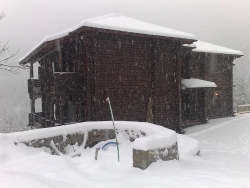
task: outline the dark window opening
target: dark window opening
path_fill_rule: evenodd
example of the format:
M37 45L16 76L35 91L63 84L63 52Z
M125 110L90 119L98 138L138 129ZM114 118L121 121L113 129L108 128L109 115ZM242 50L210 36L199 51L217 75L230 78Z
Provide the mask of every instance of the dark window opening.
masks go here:
M220 106L220 97L218 92L215 92L212 99L212 105L215 106Z
M167 111L173 110L172 109L172 104L168 103L167 102L165 106L166 110Z
M195 66L191 65L190 68L191 71L195 70Z

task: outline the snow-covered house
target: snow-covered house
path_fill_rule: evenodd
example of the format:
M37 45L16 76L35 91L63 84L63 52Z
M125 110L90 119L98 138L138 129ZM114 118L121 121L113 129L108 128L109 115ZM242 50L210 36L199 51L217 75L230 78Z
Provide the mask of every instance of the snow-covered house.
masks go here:
M242 52L230 49L216 45L205 42L199 40L195 42L191 45L183 45L192 49L191 52L187 53L183 67L183 73L182 78L187 78L183 80L182 97L182 116L183 122L190 120L193 120L193 123L197 123L194 121L206 121L206 119L223 117L232 116L233 114L233 63L234 59L242 56L244 54ZM200 79L203 81L196 82L199 80L189 79L194 78ZM186 122L187 124L190 122Z
M29 116L29 126L46 127L75 122L111 120L106 98L110 98L116 120L139 121L149 121L173 129L179 128L188 120L196 123L206 118L212 103L217 103L217 99L209 99L210 88L220 85L206 69L210 70L211 62L218 62L213 58L214 51L204 51L199 42L194 35L166 28L115 14L85 20L73 28L57 34L46 37L33 49L18 62L22 65L30 63L30 77L28 85L31 102L31 112ZM233 59L244 54L236 52L228 55L218 55L225 59L225 66L231 67ZM35 101L38 97L42 99L42 112L35 112ZM33 79L33 65L37 61L39 65L38 70L38 79ZM226 75L232 90L232 70L230 69L230 74ZM201 98L194 104L204 104L191 107L194 103L190 98ZM198 116L191 116L192 112L202 114ZM232 103L231 95L227 98L228 103ZM206 99L212 100L211 104L206 102ZM197 111L197 106L203 109ZM210 114L208 117L217 117ZM193 69L193 64L198 67ZM222 91L217 90L220 95ZM189 78L199 78L194 80Z

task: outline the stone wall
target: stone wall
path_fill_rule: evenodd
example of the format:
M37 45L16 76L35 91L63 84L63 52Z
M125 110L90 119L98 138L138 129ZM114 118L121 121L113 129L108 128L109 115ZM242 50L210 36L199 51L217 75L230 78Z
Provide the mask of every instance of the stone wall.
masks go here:
M39 139L31 140L23 143L28 146L33 146L31 147L39 148L43 147L47 148L52 151L49 153L56 154L51 147L52 140L54 144L60 152L64 154L66 153L66 149L65 148L69 145L74 146L72 145L82 146L84 142L85 138L86 140L84 146L85 148L90 147L92 147L101 141L104 141L110 139L114 139L115 137L114 130L112 129L93 129L93 130L82 132L72 134L62 135L51 137ZM146 133L142 132L143 131L127 130L123 131L118 129L117 133L119 132L123 132L125 137L132 142L137 138L141 137L146 136Z
M178 147L177 143L175 143L172 147L166 148L162 148L151 150L145 151L141 150L133 149L133 167L139 168L143 170L145 170L151 163L155 162L160 159L164 161L172 160L174 159L179 160Z
M101 141L104 141L115 138L114 129L92 129L94 130L82 131L73 134L61 135L45 138L32 140L24 142L21 142L25 144L25 145L30 146L37 148L44 148L45 151L50 153L54 155L55 154L60 155L60 153L65 154L67 153L67 146L80 146L85 148L92 147ZM158 148L151 150L146 151L135 149L133 149L133 167L139 168L144 170L152 163L160 159L164 161L172 160L174 159L179 160L178 148L177 141L173 146L169 147L162 148ZM146 137L148 136L145 132L137 130L117 130L117 132L122 132L126 138L132 142L136 139L142 137Z
M98 130L96 129L92 129L94 130L83 132L81 132L73 134L62 135L51 137L40 139L32 140L27 142L23 142L25 145L30 146L37 148L41 148L43 147L47 148L46 151L50 150L52 154L56 154L51 145L52 140L54 144L59 151L64 154L66 153L66 147L69 145L74 146L72 145L82 146L84 142L85 138L86 140L84 146L85 148L93 146L101 141L105 141L106 140L115 138L114 131L111 129L102 129Z

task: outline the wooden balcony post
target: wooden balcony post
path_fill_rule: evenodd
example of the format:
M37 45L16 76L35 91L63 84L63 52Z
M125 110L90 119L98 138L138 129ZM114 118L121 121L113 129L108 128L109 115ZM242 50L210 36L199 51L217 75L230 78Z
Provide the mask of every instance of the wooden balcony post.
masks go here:
M30 66L30 79L34 77L33 68L33 63L31 63Z
M60 100L60 124L63 125L64 125L64 100L61 95Z
M64 104L60 104L60 124L63 125L64 125Z
M175 51L177 58L176 60L175 60L177 64L177 79L178 87L177 85L178 89L178 122L176 126L176 130L177 132L181 132L182 126L182 102L181 89L181 85L182 69L181 71L182 67L183 61L182 62L179 52L178 54L178 49L180 49L180 47L178 44L176 47L176 53Z
M35 117L33 113L29 113L29 126L31 126L31 129L34 125L35 121Z
M33 99L30 100L31 108L31 113L35 113L35 100Z
M78 109L79 116L78 120L79 122L83 121L82 114L82 104L83 103L79 102L79 111Z
M50 121L52 121L53 123L54 119L54 102L52 99L50 102Z
M60 45L60 41L58 40L56 40L56 44L59 57L59 61L58 59L59 63L59 67L61 73L63 71L62 62L62 54Z

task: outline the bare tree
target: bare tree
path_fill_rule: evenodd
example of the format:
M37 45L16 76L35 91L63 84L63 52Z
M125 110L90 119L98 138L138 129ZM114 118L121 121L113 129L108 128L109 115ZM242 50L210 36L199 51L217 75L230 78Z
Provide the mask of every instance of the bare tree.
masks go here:
M9 53L9 49L8 45L9 41L5 42L7 43L1 44L1 40L0 43L0 56L4 57L1 59L0 60L0 69L12 72L13 73L17 73L18 69L21 68L29 68L25 66L16 65L12 65L11 63L7 62L17 54L19 50L13 53L12 52L9 56L7 53ZM5 16L4 12L1 12L0 15L0 22Z
M236 105L240 105L249 104L250 102L250 82L244 79L239 75L234 77L234 89L233 87L234 93L234 108L238 106Z

